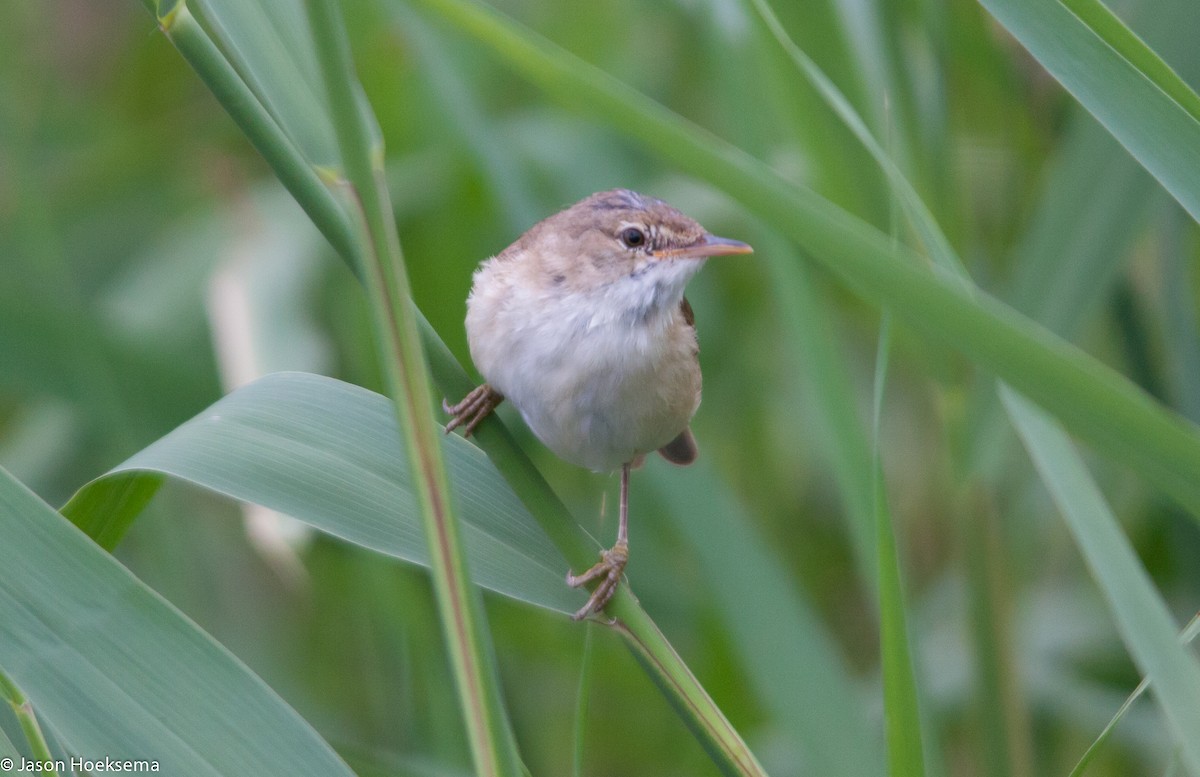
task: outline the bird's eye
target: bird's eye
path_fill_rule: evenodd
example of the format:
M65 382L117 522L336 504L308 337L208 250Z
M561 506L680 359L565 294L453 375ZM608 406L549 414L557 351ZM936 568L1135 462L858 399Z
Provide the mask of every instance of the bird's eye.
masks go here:
M646 235L641 229L634 227L630 227L623 230L619 236L624 245L630 248L635 248L643 246L646 242Z

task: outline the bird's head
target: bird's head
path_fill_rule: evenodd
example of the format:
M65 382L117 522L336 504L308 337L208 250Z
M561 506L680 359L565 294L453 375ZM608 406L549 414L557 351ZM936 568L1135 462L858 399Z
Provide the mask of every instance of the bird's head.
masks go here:
M751 253L749 244L712 235L696 222L665 202L629 190L617 189L596 193L537 224L512 246L541 277L543 283L566 292L646 298L646 304L677 305L687 282L710 257Z

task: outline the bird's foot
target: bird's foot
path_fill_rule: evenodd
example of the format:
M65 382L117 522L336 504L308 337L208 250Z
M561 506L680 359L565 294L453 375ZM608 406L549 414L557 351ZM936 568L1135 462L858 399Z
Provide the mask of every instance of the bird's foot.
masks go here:
M584 606L572 615L572 619L578 621L603 610L614 594L628 560L628 545L624 542L618 542L613 548L601 552L600 561L578 577L568 572L567 584L575 589L599 578L600 582Z
M485 382L477 387L458 403L451 406L444 398L442 404L443 410L452 417L445 427L447 435L460 426L464 427L464 437L469 437L477 426L503 401L504 396L495 390Z

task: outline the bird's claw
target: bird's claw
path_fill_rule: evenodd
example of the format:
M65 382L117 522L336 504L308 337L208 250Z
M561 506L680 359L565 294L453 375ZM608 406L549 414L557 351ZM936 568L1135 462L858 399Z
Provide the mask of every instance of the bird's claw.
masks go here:
M578 576L568 573L566 581L570 587L577 588L599 578L600 582L584 606L572 615L572 619L578 621L602 611L615 593L628 559L628 544L619 541L614 547L601 553L600 561Z
M457 404L450 405L444 397L442 403L443 410L452 417L445 427L445 433L449 434L461 425L464 429L464 437L469 437L477 426L503 401L504 396L495 390L485 382L474 389Z

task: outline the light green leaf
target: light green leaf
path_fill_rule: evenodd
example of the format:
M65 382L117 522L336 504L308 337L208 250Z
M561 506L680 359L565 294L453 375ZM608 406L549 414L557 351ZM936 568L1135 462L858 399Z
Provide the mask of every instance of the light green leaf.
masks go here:
M1008 389L1001 388L1002 397L1033 460L1084 557L1111 610L1119 630L1136 665L1149 680L1179 746L1181 756L1192 775L1200 775L1200 742L1195 733L1200 730L1200 665L1177 643L1177 630L1170 615L1091 476L1065 433L1044 413Z
M1116 727L1133 705L1150 687L1149 679L1144 678L1127 698L1094 741L1085 752L1068 777L1082 777L1089 765L1110 738ZM1180 636L1181 643L1188 646L1200 633L1200 615L1196 615L1189 623Z
M31 700L41 720L53 728L69 751L84 758L157 759L163 773L196 777L215 775L351 775L349 770L312 728L234 657L27 489L0 469L0 638L0 666Z
M1195 112L1198 101L1195 94L1159 58L1098 3L1075 1L1078 16L1064 3L1035 0L980 0L983 4L1080 103L1091 112L1196 220L1200 220L1200 120Z
M276 373L239 389L78 492L63 510L84 527L107 525L104 496L134 482L168 476L235 498L286 513L324 532L385 554L427 566L428 556L406 458L401 451L395 415L388 400L369 391L325 377L299 373ZM583 603L582 593L567 588L562 580L568 565L484 455L468 441L449 435L443 441L453 494L462 518L472 577L481 586L542 607L570 614Z

